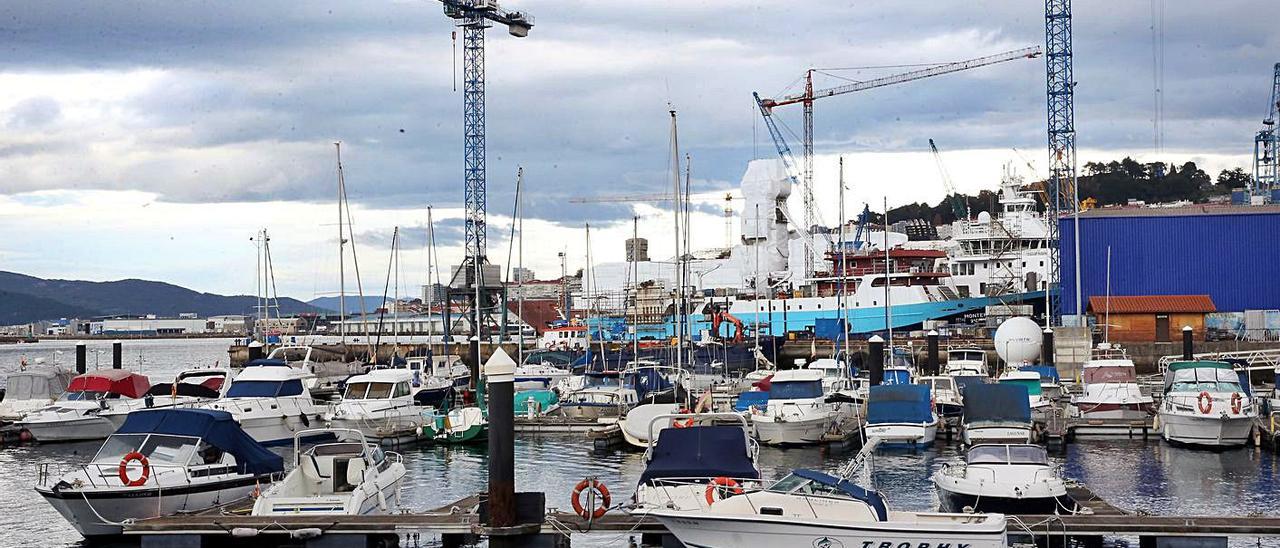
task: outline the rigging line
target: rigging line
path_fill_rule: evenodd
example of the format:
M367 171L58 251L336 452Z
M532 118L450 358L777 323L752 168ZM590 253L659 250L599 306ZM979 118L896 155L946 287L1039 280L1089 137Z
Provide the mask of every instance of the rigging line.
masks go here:
M345 210L347 218L347 229L352 253L353 267L356 277L358 295L359 295L362 324L365 329L366 344L368 344L370 339L369 324L364 317L368 314L365 307L365 297L363 293L362 281L359 267L354 235L354 225L345 185L345 179L343 179L341 187L343 201L347 206ZM371 359L376 361L376 356L370 356Z
M819 71L855 70L884 69L909 68L926 67L939 66L952 63L944 62L936 62L932 63L899 64L889 65L873 65L846 67L831 67L815 68L812 70Z
M830 73L819 70L813 71L818 74L845 81L852 83L859 84L865 82L862 80L858 80L851 78L845 77Z
M380 346L383 329L383 323L387 306L387 299L390 288L392 273L397 253L398 233L398 226L393 229L393 235L391 245L391 255L389 259L382 298L382 306L378 311L378 320L376 338L374 345L375 349Z

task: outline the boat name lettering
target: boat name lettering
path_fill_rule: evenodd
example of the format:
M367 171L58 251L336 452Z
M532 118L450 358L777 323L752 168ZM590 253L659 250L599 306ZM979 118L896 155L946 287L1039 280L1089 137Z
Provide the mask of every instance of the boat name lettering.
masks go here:
M861 548L970 548L970 544L966 543L935 543L923 542L915 543L911 542L875 541L863 541ZM820 539L814 543L815 548L835 547L839 546L834 539ZM820 544L824 540L829 540L828 544Z

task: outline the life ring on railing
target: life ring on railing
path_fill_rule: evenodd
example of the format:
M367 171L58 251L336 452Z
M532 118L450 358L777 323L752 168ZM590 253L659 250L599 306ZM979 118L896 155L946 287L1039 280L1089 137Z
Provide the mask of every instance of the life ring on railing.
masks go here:
M1203 414L1209 414L1212 410L1213 403L1212 398L1207 391L1202 391L1197 397L1197 402L1198 410Z
M683 420L677 419L672 419L672 427L677 428L685 428L692 427L696 421L693 417L689 417ZM688 414L692 412L687 408L680 408L677 412L677 414Z
M1237 414L1241 413L1243 402L1243 398L1241 394L1237 392L1232 394L1231 401L1231 409L1233 414Z
M128 487L136 487L145 484L149 478L150 472L149 461L146 456L137 451L132 451L124 456L118 468L118 475L124 485ZM128 475L128 465L134 461L139 462L142 468L142 472L140 477L136 479L130 479Z
M593 479L582 479L575 487L572 493L571 502L575 513L584 519L597 519L604 516L611 503L611 497L609 491L603 482ZM582 498L583 493L589 490L595 490L599 495L600 506L589 512L583 505Z
M726 497L715 497L721 488L725 489L732 495L736 495L743 494L744 490L736 480L725 476L720 476L714 478L709 482L705 491L705 499L709 505L713 504L718 500L722 500Z

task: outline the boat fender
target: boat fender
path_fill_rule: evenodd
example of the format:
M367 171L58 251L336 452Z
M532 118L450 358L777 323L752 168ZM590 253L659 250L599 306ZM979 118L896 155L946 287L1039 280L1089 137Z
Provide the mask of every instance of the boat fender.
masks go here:
M672 424L673 428L685 428L692 427L695 421L693 417L689 417L685 420L673 419ZM692 412L687 408L680 408L677 412L677 414L689 414Z
M1241 413L1243 401L1242 395L1238 392L1232 394L1231 401L1231 409L1233 414L1237 414Z
M1197 398L1197 402L1198 410L1203 414L1209 414L1212 410L1213 403L1212 398L1207 391L1202 391Z
M149 462L146 456L137 451L132 451L126 454L119 464L118 471L118 475L124 485L130 487L136 487L145 484L149 478L150 472ZM128 475L128 465L134 461L139 462L142 468L142 472L139 478L130 479Z
M259 533L258 529L251 527L239 527L231 529L231 536L234 538L249 538L256 537Z
M743 494L744 490L736 480L725 476L720 476L714 478L709 482L705 491L705 498L709 506L718 500L722 500L728 496ZM717 498L716 494L720 492L721 487L728 491L729 495L721 496Z
M604 483L594 479L582 479L575 487L572 493L571 502L575 513L584 519L597 519L603 517L607 511L611 503L611 496L607 488ZM589 511L584 507L582 499L584 492L593 490L600 495L598 499L600 503L599 507ZM588 493L588 497L592 496Z
M309 418L306 413L301 413L300 416L301 420L305 427L310 427L310 422Z
M319 528L303 528L290 531L290 536L292 539L299 540L315 539L322 535L322 530Z

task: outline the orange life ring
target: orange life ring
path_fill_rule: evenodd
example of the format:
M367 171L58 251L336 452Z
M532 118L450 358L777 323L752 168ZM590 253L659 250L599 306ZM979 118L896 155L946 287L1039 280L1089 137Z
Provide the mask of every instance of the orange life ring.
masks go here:
M146 456L137 451L132 451L124 456L118 468L118 475L124 485L130 487L136 487L145 484L149 478L150 472L149 461ZM140 463L142 467L142 473L140 477L136 479L130 479L127 472L129 462L136 461Z
M1203 414L1209 414L1212 410L1213 403L1212 398L1207 391L1202 391L1197 398L1197 404L1199 411Z
M594 479L583 479L574 488L571 499L572 506L576 514L585 519L597 519L603 517L611 503L611 497L608 489L603 483ZM582 494L589 489L592 489L599 493L600 506L589 512L583 505L582 500Z
M673 419L672 424L673 428L686 428L694 426L695 421L693 417L690 417L684 420ZM692 412L687 408L682 408L677 411L677 414L688 414Z
M709 482L705 491L705 499L709 505L713 504L718 500L722 500L724 497L717 499L715 495L719 490L719 488L725 488L733 495L743 494L744 490L736 480L725 476L720 476L714 478Z
M1242 407L1243 399L1241 394L1237 392L1232 394L1231 401L1231 409L1233 414L1237 414L1241 413Z

